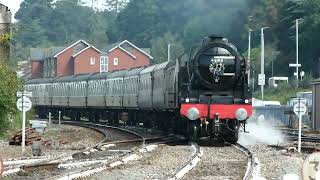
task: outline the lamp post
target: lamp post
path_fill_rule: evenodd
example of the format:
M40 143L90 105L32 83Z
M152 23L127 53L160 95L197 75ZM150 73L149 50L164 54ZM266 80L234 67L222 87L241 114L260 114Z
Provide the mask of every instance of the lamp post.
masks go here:
M248 43L248 60L250 60L251 56L251 34L252 30L250 28L249 30Z
M272 56L272 74L271 72L273 78L274 76L274 53L273 50L271 54Z
M166 53L168 53L168 57L167 61L169 62L171 58L170 55L171 50L171 46L176 45L174 44L170 44L169 42L168 46L168 50L167 48L168 52Z
M301 18L295 20L296 26L296 63L294 64L289 64L289 67L293 67L296 68L296 73L295 71L294 76L296 76L297 83L297 87L298 87L299 75L299 67L301 67L301 64L299 64L299 45L298 47L299 39L299 35L298 37L299 31L299 20L301 20Z
M265 81L264 66L264 29L270 28L268 27L264 27L262 28L261 29L261 74L259 74L259 85L261 85L261 95L263 101L264 99L264 89Z
M299 32L299 20L301 20L301 17L300 19L296 19L296 66L297 64L296 69L296 73L297 85L298 87L299 75L299 66L298 68L299 60L299 45L298 47L299 39L299 34L298 36Z
M249 29L248 44L248 61L252 62L251 61L251 34L252 30L250 29ZM250 76L251 70L250 72L251 67L249 68L248 77L248 84L250 88L250 80L251 82ZM253 81L253 89L254 87L254 79Z

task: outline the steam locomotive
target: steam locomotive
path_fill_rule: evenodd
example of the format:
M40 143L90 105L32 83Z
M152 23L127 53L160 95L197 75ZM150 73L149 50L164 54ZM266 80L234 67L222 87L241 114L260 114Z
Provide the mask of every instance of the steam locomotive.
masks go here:
M62 117L67 117L77 121L86 118L90 121L104 121L111 124L123 123L133 125L140 125L174 131L185 135L194 141L202 137L221 138L234 144L238 139L238 133L241 126L245 127L246 120L252 115L251 94L248 85L248 74L246 61L240 55L235 46L222 37L211 36L206 38L199 44L193 46L188 54L183 55L176 60L139 68L108 73L99 73L69 76L55 78L33 79L26 82L25 89L32 92L35 109L40 118L46 118L50 111L55 118L61 113Z

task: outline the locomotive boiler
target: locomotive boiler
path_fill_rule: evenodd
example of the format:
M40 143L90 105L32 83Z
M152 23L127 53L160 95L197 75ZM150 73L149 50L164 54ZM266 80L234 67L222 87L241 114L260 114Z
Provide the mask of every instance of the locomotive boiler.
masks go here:
M108 73L97 73L42 79L33 79L26 82L25 89L33 92L33 103L40 118L46 118L48 113L52 113L53 117L57 117L60 111L63 117L78 121L85 118L91 121L102 121L111 124L125 123L132 125L142 125L148 127L154 127L186 135L193 140L197 140L202 137L222 138L230 142L236 142L238 138L238 132L241 125L245 126L245 121L252 115L251 95L248 85L246 62L240 55L235 46L222 37L212 36L204 39L201 44L193 46L188 54L186 54L175 60L145 67Z

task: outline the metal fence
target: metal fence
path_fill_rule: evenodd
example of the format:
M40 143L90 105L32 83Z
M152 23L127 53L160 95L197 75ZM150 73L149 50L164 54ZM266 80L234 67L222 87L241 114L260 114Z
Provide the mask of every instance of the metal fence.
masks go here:
M289 126L294 126L294 124L298 122L298 118L293 112L293 107L291 106L261 106L257 107L253 107L253 115L251 119L256 120L257 120L259 116L263 115L265 120L274 126L282 125ZM303 124L310 126L311 126L311 116L309 115L304 115L303 114L302 119Z

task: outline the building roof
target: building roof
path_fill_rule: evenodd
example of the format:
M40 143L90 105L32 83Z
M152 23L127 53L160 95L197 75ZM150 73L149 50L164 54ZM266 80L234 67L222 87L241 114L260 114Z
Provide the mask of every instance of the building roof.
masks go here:
M100 53L101 53L101 51L95 47L91 45L83 49L77 53L72 56L73 57L75 57L79 55L87 50L91 48L95 50Z
M111 49L120 44L122 42L118 41L120 42L113 43L108 45L102 49L103 52L107 52Z
M135 56L120 46L117 46L108 51L111 52L116 49L119 49L125 52L126 53L130 56L134 58L135 60L136 58L136 56Z
M118 48L125 52L131 56L135 58L136 58L132 53L126 50L123 46L123 45L127 44L131 46L131 47L136 49L142 53L147 56L151 59L153 59L153 58L150 54L150 48L139 48L127 40L125 40L121 42L117 42L109 45L104 48L103 47L103 52L111 52L112 51ZM107 55L104 53L103 53L103 55Z
M61 52L61 51L66 48L64 47L52 47L48 48L30 48L30 60L33 61L42 61L42 60L54 57L57 53Z
M81 43L85 44L86 46L90 46L90 44L86 42L85 41L80 39L81 40L79 40L76 42L67 47L53 56L56 58L57 57L64 52L78 44ZM74 52L74 54L76 54L80 51L84 49L82 49L77 52Z
M130 44L130 45L139 51L147 56L151 59L153 59L153 57L144 51L133 44L127 40L125 40L118 45L120 46L126 43Z

